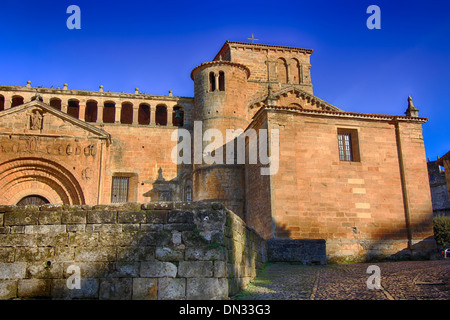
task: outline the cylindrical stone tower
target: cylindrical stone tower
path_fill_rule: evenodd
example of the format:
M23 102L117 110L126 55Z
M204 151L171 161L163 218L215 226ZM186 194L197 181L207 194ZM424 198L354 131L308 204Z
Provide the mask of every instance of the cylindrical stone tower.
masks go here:
M201 64L192 71L191 77L194 81L195 93L194 98L194 143L193 200L197 200L220 202L237 214L244 218L245 190L244 165L230 160L226 161L227 130L246 129L249 123L249 116L247 106L247 80L250 74L249 69L244 65L227 61L214 61ZM212 164L210 160L205 162L206 150L212 151L212 155L217 158L217 154L224 153L222 158ZM215 140L217 137L215 133L220 132L224 142L218 147ZM196 153L198 158L198 152L203 152L202 162L195 161ZM214 137L210 141L203 141L203 138L213 133ZM196 142L199 146L202 141L201 150L195 148ZM212 142L216 148L211 149ZM198 129L201 123L201 130ZM201 133L202 137L197 136Z

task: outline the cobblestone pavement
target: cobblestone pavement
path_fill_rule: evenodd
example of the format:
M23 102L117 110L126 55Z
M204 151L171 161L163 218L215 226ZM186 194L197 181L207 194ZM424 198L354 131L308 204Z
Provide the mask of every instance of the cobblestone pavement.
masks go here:
M434 261L416 261L388 262L342 265L310 266L291 264L268 264L251 284L234 298L240 300L381 300L450 300L450 260L436 260ZM381 278L381 288L369 290L367 286L367 280L373 273L367 273L367 268L371 265L376 265L380 268Z

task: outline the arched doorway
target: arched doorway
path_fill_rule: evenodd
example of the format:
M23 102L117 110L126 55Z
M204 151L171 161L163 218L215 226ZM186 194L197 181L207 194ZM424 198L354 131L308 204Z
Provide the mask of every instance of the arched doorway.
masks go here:
M17 204L17 206L34 205L41 205L50 203L47 199L41 196L37 195L30 195L21 199Z
M80 205L85 203L84 195L81 187L79 183L72 173L61 165L48 159L34 158L24 158L12 159L0 164L0 204L17 204L23 201L38 201L38 199L33 200L30 198L26 200L29 196L38 196L44 198L48 203L59 204Z

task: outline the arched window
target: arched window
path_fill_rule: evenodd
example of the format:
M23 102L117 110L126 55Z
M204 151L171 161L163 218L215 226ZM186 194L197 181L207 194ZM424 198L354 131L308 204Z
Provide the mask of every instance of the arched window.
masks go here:
M299 84L300 82L301 77L300 68L300 64L298 60L294 58L290 60L289 67L289 79L290 83L295 84Z
M0 111L3 111L4 109L4 105L5 99L3 95L0 95Z
M11 108L24 104L24 98L21 96L13 96L12 99Z
M133 122L133 106L131 103L127 102L126 102L122 104L121 113L121 121L119 121L123 124L132 124Z
M173 126L175 126L182 127L184 124L184 111L182 107L180 106L174 106L173 109L172 120Z
M39 205L48 204L49 202L47 199L41 196L37 195L32 195L22 198L17 204L17 206L34 205Z
M146 125L150 124L150 106L146 104L140 104L138 114L138 124L142 125Z
M219 74L219 91L225 91L225 73L222 71L220 71Z
M57 98L51 98L50 101L50 106L57 110L61 111L61 108L62 104L61 99Z
M212 92L216 90L215 76L214 72L210 72L209 77L209 91Z
M155 116L155 121L156 125L160 125L165 126L167 125L167 107L164 105L158 105L157 107L156 105Z
M104 103L103 112L103 122L106 123L114 123L115 121L115 103L113 102L106 102Z
M79 117L79 101L75 99L73 99L68 101L67 114L72 116L78 119Z
M285 59L281 58L280 58L278 59L277 60L277 65L276 69L277 81L281 83L287 83L288 81L287 64Z
M190 186L186 186L185 191L185 201L189 202L192 201L192 187Z
M85 117L85 121L88 122L96 122L97 120L98 109L98 105L97 101L96 101L91 100L86 102Z

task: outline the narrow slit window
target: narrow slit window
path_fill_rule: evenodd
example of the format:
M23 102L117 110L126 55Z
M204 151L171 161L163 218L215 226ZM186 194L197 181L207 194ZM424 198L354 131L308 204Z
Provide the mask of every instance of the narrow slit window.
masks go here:
M225 91L225 73L222 71L220 71L219 74L219 91Z
M112 184L112 191L111 202L113 203L128 202L129 181L129 177L113 177Z
M212 92L216 90L215 76L214 72L210 72L209 77L209 88L210 90L208 91Z

